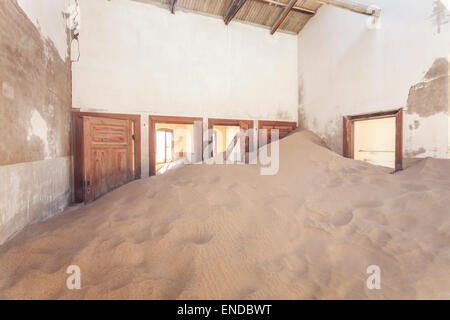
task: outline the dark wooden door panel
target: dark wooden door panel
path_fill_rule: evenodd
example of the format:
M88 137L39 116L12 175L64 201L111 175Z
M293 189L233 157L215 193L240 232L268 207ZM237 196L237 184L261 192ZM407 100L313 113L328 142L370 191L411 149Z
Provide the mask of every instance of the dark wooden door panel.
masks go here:
M279 139L282 139L289 135L291 132L297 128L297 123L293 122L271 121L260 121L259 124L260 134L259 132L260 146L263 146L263 141L265 141L269 144L272 140L272 130L278 130L279 134Z
M110 152L110 158L112 162L111 171L112 169L111 177L109 183L110 189L116 188L132 180L133 176L132 171L127 160L127 149L112 149Z
M92 175L90 181L90 188L93 189L93 198L96 199L100 195L108 192L109 187L106 179L108 175L110 170L108 160L108 153L106 149L102 150L97 150L93 149L95 150L91 150L93 159L92 160L93 170ZM90 191L90 189L88 193L92 191Z
M107 118L87 117L83 117L84 137L85 201L88 202L96 199L108 192L129 182L134 179L134 154L133 131L132 120L111 119Z

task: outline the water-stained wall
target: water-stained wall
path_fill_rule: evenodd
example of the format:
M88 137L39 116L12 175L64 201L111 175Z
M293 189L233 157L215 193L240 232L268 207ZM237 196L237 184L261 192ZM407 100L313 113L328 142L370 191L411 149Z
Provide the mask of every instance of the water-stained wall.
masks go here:
M447 158L448 154L449 139L448 78L448 63L450 43L450 25L449 0L359 0L358 2L381 7L381 17L375 28L371 27L368 17L329 6L323 6L316 15L301 32L299 36L299 116L301 124L322 136L333 150L342 153L342 116L352 115L404 108L404 158L425 157Z
M0 5L0 178L1 183L0 202L0 244L28 224L53 215L64 210L71 198L70 112L71 108L71 64L69 54L69 36L66 26L65 10L70 0L1 0Z

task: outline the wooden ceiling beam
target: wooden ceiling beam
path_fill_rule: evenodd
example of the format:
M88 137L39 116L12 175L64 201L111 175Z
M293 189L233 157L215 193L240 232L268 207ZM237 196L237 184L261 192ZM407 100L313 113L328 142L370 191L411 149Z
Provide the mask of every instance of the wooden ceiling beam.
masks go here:
M171 0L169 1L170 9L171 13L174 14L175 14L175 11L177 3L178 0Z
M346 0L312 0L320 4L334 6L343 9L351 11L357 13L369 16L379 17L380 15L380 9L376 7L357 3L352 1Z
M294 7L298 0L290 0L289 4L286 6L281 14L277 19L271 30L271 35L273 35L277 30L286 18L291 11L293 7Z
M247 1L248 0L232 0L224 16L224 19L225 25L228 25L233 19L242 7Z
M272 5L276 7L280 7L284 8L288 6L288 4L282 3L278 1L270 0L251 0L253 1L262 3ZM313 15L317 12L312 10L297 6L295 6L290 10L292 11L309 15Z

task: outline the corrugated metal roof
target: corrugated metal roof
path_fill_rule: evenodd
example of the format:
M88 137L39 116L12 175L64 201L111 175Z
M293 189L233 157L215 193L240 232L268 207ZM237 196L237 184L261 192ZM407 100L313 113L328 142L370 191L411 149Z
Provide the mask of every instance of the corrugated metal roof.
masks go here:
M268 27L272 27L284 9L282 5L277 5L276 3L287 5L290 0L248 0L239 11L233 20L255 24ZM224 16L232 0L178 0L177 5L178 10L185 10L222 17ZM308 21L313 15L300 12L296 10L292 10L281 25L278 30L294 33L299 33ZM298 0L295 8L302 8L316 12L321 5L314 1L308 0ZM169 8L169 0L132 0L157 5Z

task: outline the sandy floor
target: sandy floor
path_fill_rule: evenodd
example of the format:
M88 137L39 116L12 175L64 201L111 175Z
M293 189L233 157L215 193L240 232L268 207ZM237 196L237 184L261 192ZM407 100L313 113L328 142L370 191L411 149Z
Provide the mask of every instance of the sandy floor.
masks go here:
M81 209L29 227L0 249L0 298L68 299L116 298L189 299L308 299L450 298L450 160L426 159L395 175L390 175L386 169L343 158L326 149L314 135L308 132L298 132L281 141L281 168L277 176L260 176L257 166L215 166L199 165L182 168L163 176L134 182ZM66 267L79 264L82 274L82 291L69 291L66 287ZM381 290L368 290L366 267L377 264L381 269Z

